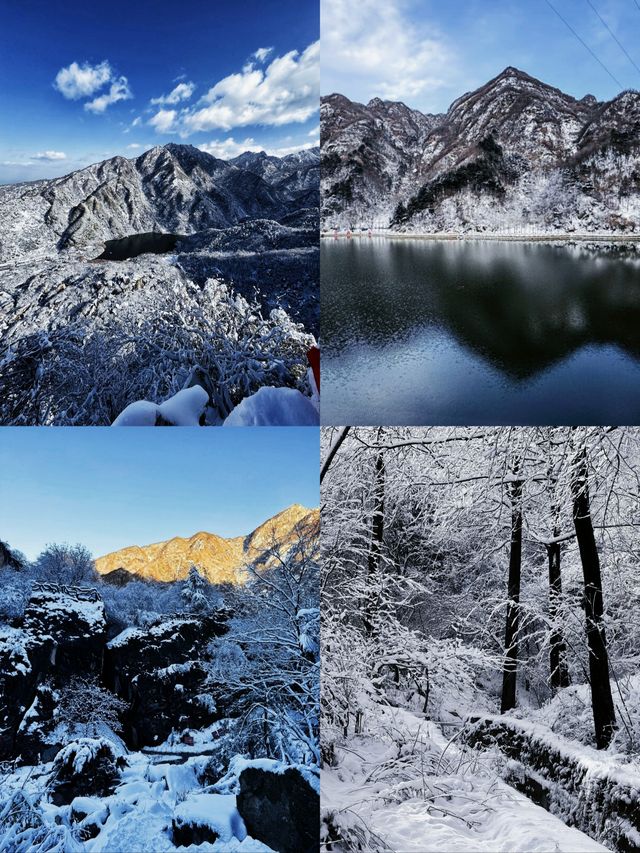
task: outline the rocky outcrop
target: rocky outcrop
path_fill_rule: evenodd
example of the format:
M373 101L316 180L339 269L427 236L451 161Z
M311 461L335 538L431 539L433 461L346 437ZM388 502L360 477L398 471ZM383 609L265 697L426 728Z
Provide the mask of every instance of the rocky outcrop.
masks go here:
M539 231L630 232L640 225L640 93L625 92L604 104L589 95L579 100L510 66L485 85L455 100L445 115L424 115L401 104L375 99L366 105L353 103L341 95L331 95L322 100L322 218L324 227L392 227L412 231L496 231L532 227Z
M541 725L508 717L485 716L468 720L462 734L468 743L477 748L498 748L507 760L503 769L503 776L507 782L528 796L536 803L593 838L622 853L637 851L640 831L640 777L631 767L588 747L576 745Z
M40 754L46 747L46 735L51 726L55 703L51 692L76 676L98 678L102 670L106 628L103 602L95 590L49 584L35 584L20 627L3 629L0 635L0 756L5 758L20 755L25 759Z
M7 544L0 540L0 570L7 568L15 570L20 570L21 566L21 562L14 554Z
M320 814L319 809L319 795L298 769L293 767L272 769L258 766L249 766L242 771L239 778L239 792L237 796L237 809L244 821L248 835L262 842L279 853L315 853L319 847ZM270 764L259 760L256 764Z
M215 637L223 635L227 631L226 621L230 614L221 610L215 618L179 617L161 621L147 629L129 628L109 642L106 649L104 676L106 684L111 690L129 703L129 710L124 716L124 737L129 746L136 748L154 745L166 739L172 730L190 727L204 727L219 717L219 709L209 689L205 689L206 672L200 660L207 644Z

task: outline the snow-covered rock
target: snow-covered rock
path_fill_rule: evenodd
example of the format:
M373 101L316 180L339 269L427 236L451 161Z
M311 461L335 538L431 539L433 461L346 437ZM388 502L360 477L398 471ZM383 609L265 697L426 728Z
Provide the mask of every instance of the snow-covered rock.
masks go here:
M173 841L178 846L198 845L207 842L212 843L216 841L231 842L234 838L242 842L247 836L246 828L236 806L236 797L232 795L203 794L193 794L176 807L173 818Z
M198 426L209 400L207 392L201 386L195 385L190 388L184 388L159 405L146 401L137 401L126 407L113 423L113 427L126 426L155 426L160 425L183 426Z
M318 410L311 400L296 389L264 386L254 394L242 400L227 417L223 423L224 427L255 426L317 426L319 422L319 414Z

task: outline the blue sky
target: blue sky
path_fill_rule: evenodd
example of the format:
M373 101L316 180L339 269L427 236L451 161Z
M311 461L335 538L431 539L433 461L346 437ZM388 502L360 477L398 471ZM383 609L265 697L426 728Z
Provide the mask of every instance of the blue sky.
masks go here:
M47 0L0 0L0 183L59 175L115 154L133 156L154 145L174 141L198 145L219 156L234 156L246 149L285 151L317 142L318 57L319 11L317 0L251 0L206 2L195 0L115 0L91 2L68 0L53 5Z
M375 96L402 101L426 112L444 112L455 98L485 83L510 64L579 98L590 93L602 100L611 98L623 88L640 88L640 58L640 5L634 0L551 0L553 6L598 57L594 58L545 0L468 0L386 0L321 0L321 32L322 38L321 91L325 94L337 91L363 103ZM629 59L598 17L598 12L634 61ZM597 60L601 60L621 85L614 81Z
M319 505L319 431L309 428L168 429L48 428L0 428L0 538L33 559L48 542L83 543L96 557L130 544L147 544L176 536L189 536L202 530L225 536L243 535L294 502L313 508Z

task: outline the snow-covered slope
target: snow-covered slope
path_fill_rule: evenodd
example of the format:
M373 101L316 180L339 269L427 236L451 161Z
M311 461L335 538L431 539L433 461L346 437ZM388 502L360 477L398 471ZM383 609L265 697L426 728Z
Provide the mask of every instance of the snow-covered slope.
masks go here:
M54 180L0 187L0 420L4 423L110 424L127 405L140 397L158 404L179 391L196 365L210 374L210 385L222 404L216 417L221 421L238 402L263 384L304 386L306 352L318 327L318 149L278 158L252 153L227 163L191 146L171 144L151 149L135 159L113 158ZM146 350L135 367L116 367L116 362L131 355L134 349ZM95 334L108 346L99 356L89 351ZM71 381L79 395L70 406L64 386ZM88 368L93 375L85 383L72 378ZM176 340L190 334L195 348ZM227 393L225 373L235 389ZM179 371L167 370L165 356ZM55 364L56 380L46 379ZM105 241L118 241L105 253ZM36 396L38 412L29 410ZM173 340L162 340L164 328Z
M247 218L278 219L291 214L294 208L313 206L311 197L299 202L305 183L304 174L310 172L312 184L314 163L317 171L319 152L305 152L304 166L293 158L266 158L273 162L273 169L261 172L240 162L224 162L192 146L172 143L154 148L134 159L127 159L118 156L57 179L0 187L0 229L3 235L0 262L22 261L32 253L49 254L57 249L93 246L106 240L149 231L175 232L189 234L208 228L227 227ZM259 158L263 155L242 155Z
M424 115L403 105L374 99L364 107L338 94L324 97L321 110L322 134L322 218L324 227L393 227L413 231L499 231L506 228L534 228L541 232L565 231L633 233L640 218L640 93L624 92L605 104L588 95L578 100L510 66L486 85L457 99L444 115Z

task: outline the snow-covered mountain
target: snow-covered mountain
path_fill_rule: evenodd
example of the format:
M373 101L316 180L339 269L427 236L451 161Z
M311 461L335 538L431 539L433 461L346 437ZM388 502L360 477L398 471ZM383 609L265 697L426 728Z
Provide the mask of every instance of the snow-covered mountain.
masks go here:
M188 538L178 537L145 546L131 546L96 559L96 570L107 580L111 579L118 584L124 579L122 569L131 576L137 576L147 580L170 581L185 579L191 566L196 566L202 575L212 583L243 583L246 579L246 565L251 562L269 564L269 551L275 547L286 551L295 546L301 535L316 536L319 529L319 510L311 510L298 504L294 504L263 523L249 535L231 538L226 538L207 532L199 532Z
M278 220L303 207L317 206L319 149L279 159L250 153L230 162L220 160L192 146L171 143L156 147L133 159L118 156L57 179L0 187L0 230L3 234L0 263L21 259L37 250L47 252L91 245L136 233L155 231L189 234L210 228L224 228L246 219ZM254 166L262 157L272 166L261 170ZM313 196L313 168L317 171Z
M322 227L392 227L413 231L499 231L506 228L534 228L541 232L633 232L640 218L640 93L628 91L603 104L590 95L578 100L510 66L484 86L457 99L444 115L425 115L402 104L375 99L363 106L335 93L322 99L321 115Z
M279 158L249 153L227 163L188 145L171 144L151 149L135 159L116 157L57 179L0 187L0 423L109 424L136 397L160 402L178 391L196 365L215 376L211 380L232 405L263 384L298 386L306 374L306 353L318 328L318 248L319 148ZM96 334L102 353L91 352ZM136 363L115 366L124 358ZM185 348L184 337L189 333L192 341ZM162 328L171 334L163 341Z

